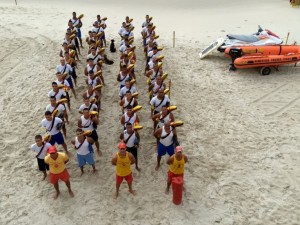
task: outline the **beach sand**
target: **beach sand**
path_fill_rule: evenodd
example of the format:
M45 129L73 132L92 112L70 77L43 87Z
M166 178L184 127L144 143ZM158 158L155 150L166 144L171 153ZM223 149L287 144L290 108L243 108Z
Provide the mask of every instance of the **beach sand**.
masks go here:
M175 224L204 224L244 225L249 224L300 224L300 165L300 87L299 67L284 66L269 76L260 76L257 69L248 69L229 72L227 65L231 62L218 52L203 60L199 60L198 53L212 41L229 33L248 34L256 32L258 24L271 30L283 38L290 32L289 43L300 42L299 17L300 8L291 8L288 1L278 0L252 1L224 0L218 4L203 0L183 1L176 0L143 2L136 0L125 3L117 0L101 3L97 1L55 1L19 0L17 7L14 1L2 0L0 4L0 69L0 118L1 122L0 143L1 154L0 161L0 224ZM70 198L64 184L60 183L61 194L57 200L53 200L54 189L48 181L40 181L42 175L38 171L34 155L29 148L36 134L45 134L40 125L48 101L47 94L55 77L55 68L59 61L58 53L68 21L73 11L85 14L82 31L85 37L97 14L108 17L107 40L114 38L119 46L118 30L126 15L133 18L137 58L136 69L139 104L143 106L139 116L144 129L140 132L141 138L139 156L140 174L133 168L134 186L138 193L135 197L129 195L125 182L121 187L119 199L113 199L115 188L115 169L111 164L111 158L116 150L122 128L119 121L121 114L119 106L117 74L119 53L113 54L106 50L108 57L115 61L114 66L104 65L104 73L106 84L102 100L103 110L100 114L100 124L98 131L103 158L96 157L97 174L93 174L90 167L85 167L86 173L81 177L70 141L75 134L78 116L77 109L82 103L80 98L71 102L70 123L67 127L67 144L73 154L67 166L71 176L71 184L76 197ZM156 155L155 141L152 135L152 123L149 118L150 110L143 71L145 63L141 46L140 28L146 14L150 14L160 36L159 44L164 47L164 70L172 81L171 103L179 108L174 113L176 120L183 120L185 125L177 129L179 140L190 161L186 166L185 177L185 189L182 206L175 206L172 202L172 192L168 195L164 194L168 169L165 156L159 171L155 171ZM77 94L85 90L83 70L87 47L85 43L79 66ZM176 31L176 47L172 48L172 31Z

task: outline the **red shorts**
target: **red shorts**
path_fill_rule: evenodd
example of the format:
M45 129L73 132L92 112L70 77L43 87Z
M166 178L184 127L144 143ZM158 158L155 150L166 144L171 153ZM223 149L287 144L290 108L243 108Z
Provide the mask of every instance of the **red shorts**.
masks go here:
M132 183L133 179L132 173L128 174L130 175L124 176L120 176L116 175L116 184L119 185L123 182L123 178L124 179L128 182L126 183Z
M63 172L58 174L54 174L50 173L50 183L54 184L58 182L60 180L64 181L65 182L69 180L70 176L67 170L65 169Z
M183 179L184 174L174 174L173 172L169 171L168 172L168 181L166 182L171 183L172 182L172 178L175 177L182 177Z

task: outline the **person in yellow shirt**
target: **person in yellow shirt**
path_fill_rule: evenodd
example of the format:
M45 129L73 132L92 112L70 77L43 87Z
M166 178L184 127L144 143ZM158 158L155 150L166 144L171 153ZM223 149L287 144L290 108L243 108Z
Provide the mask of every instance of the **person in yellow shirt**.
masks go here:
M186 155L182 153L182 149L183 150L181 146L177 146L175 150L175 154L170 157L167 161L168 166L169 164L168 178L167 183L167 187L165 191L166 194L168 194L172 182L172 178L175 177L181 176L183 179L184 173L184 168L185 164L188 160Z
M135 159L133 155L130 153L126 151L126 144L122 142L118 145L119 150L112 159L112 165L116 165L116 189L115 198L117 198L119 194L119 190L120 186L124 179L128 182L129 192L134 195L136 195L136 191L132 189L132 184L133 178L131 170L131 165L135 163Z
M48 150L48 155L44 158L45 163L49 165L50 171L50 182L53 184L56 191L56 195L55 193L54 198L56 200L60 193L59 188L58 181L60 180L64 181L68 189L68 191L71 197L74 197L74 193L71 189L70 180L70 176L67 170L65 165L69 160L68 156L64 153L58 152L55 146L51 146Z

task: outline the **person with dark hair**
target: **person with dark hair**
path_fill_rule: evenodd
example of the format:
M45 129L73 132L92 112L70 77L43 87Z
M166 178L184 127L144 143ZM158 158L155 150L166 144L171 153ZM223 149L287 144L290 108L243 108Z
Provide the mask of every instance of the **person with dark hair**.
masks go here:
M51 135L51 138L49 142L52 146L53 145L56 143L63 146L64 149L67 154L69 154L68 149L67 151L67 146L65 142L62 134L60 130L62 126L63 122L60 118L51 115L53 114L49 111L46 111L45 114L45 119L43 119L41 123L42 127L46 128L46 132L50 135Z
M79 40L80 44L80 45L83 49L82 41L82 38L81 29L80 29L82 26L83 25L81 19L77 18L76 13L77 12L73 12L72 14L72 18L70 19L72 23L73 26L77 28L77 36Z
M44 141L41 135L36 135L35 138L35 144L33 144L31 145L31 149L36 153L37 163L38 163L39 171L43 172L44 175L42 180L46 180L45 179L47 176L47 172L45 171L49 170L49 165L45 164L44 159L47 153L47 151L52 145Z
M97 19L98 25L102 27L103 29L102 33L103 31L103 33L101 37L100 38L103 42L105 47L106 47L106 43L105 30L107 26L105 22L105 20L101 19L101 16L99 15L97 15Z
M84 104L81 105L78 111L79 111L80 114L83 114L83 109L88 108L90 112L91 111L98 111L98 109L97 105L92 102L91 102L90 98L86 97L85 99L84 97Z
M138 132L133 129L133 124L129 123L126 124L126 129L120 134L120 138L126 145L126 151L130 152L134 157L135 159L136 168L139 172L140 170L140 168L138 166L138 149L140 141L140 137L138 133Z
M75 59L71 57L70 56L69 52L65 52L64 57L65 60L67 64L68 64L72 67L72 71L70 73L74 81L75 86L77 86L77 77L76 70L77 64Z
M120 89L119 96L121 100L122 100L125 95L126 95L127 91L130 91L132 94L137 92L137 91L136 87L131 85L129 78L128 80L125 80L125 86Z
M48 154L45 158L45 163L49 165L50 171L50 183L52 183L53 184L56 191L55 195L54 196L54 200L55 198L56 200L59 195L60 194L58 181L61 180L65 183L68 189L69 195L74 198L74 194L71 189L70 180L70 176L67 170L65 165L69 160L68 156L64 153L58 152L55 146L51 146L48 150Z
M126 128L127 123L129 123L134 124L135 122L139 123L139 119L137 114L133 111L133 107L130 105L128 106L127 107L127 112L124 113L121 118L121 123L124 127L124 131Z
M176 128L171 126L170 125L170 120L169 122L165 122L162 128L155 130L154 135L155 137L159 139L159 141L157 151L157 164L155 170L158 170L160 166L161 157L167 153L171 156L174 154L174 149L176 144L177 145L178 144L177 137Z
M163 87L162 89L161 87L158 91L157 95L151 99L150 103L151 107L151 112L150 117L151 119L153 115L160 112L162 110L162 106L165 105L169 106L170 102L170 100L167 95L165 95Z
M126 94L122 99L120 103L120 105L122 108L122 113L126 113L127 111L127 109L130 105L133 108L134 107L138 105L138 104L137 100L133 97L131 91L127 90L129 91L126 91Z
M125 86L125 81L127 80L131 80L132 78L130 74L130 70L129 72L126 65L122 65L122 66L121 70L117 76L117 81L121 82L120 83L120 89Z
M65 105L62 103L57 103L57 102L54 96L51 96L50 99L50 104L46 106L46 111L50 111L52 114L57 108L58 112L58 116L63 122L62 126L62 130L65 138L66 136L66 127L64 122L66 119L66 123L69 124L67 111Z
M78 120L78 128L80 128L84 131L90 130L92 132L90 136L94 141L96 146L98 155L101 156L102 154L101 150L100 149L100 145L98 139L98 135L96 129L97 129L97 125L99 125L99 120L97 116L98 115L91 115L88 108L84 108L83 110L83 114Z
M67 96L65 91L64 90L64 89L59 88L57 83L56 82L52 82L52 89L48 94L49 99L52 96L54 96L57 101L63 99L61 98L66 98L66 96Z
M84 171L83 169L84 167L87 163L92 166L94 174L96 172L94 156L91 145L94 143L94 140L90 137L84 133L82 129L78 128L76 131L76 136L71 142L74 146L77 151L77 156L78 166L80 167L81 171L81 176L83 175Z
M73 83L71 73L72 75L72 67L68 64L66 62L65 58L60 58L60 64L56 66L56 70L57 74L58 72L64 75L65 74L67 75L63 78L68 81L70 88L75 98L77 98L76 95L76 91L75 91Z
M166 90L166 86L161 76L157 76L154 82L148 87L150 101L153 97L157 96L159 88L160 89Z

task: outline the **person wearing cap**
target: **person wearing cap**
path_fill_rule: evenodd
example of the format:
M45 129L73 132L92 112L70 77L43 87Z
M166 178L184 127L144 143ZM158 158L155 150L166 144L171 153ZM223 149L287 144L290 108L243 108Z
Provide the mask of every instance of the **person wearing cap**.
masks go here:
M132 189L133 175L132 177L131 165L135 163L135 159L133 155L130 153L126 151L126 144L122 142L118 145L119 150L112 159L112 165L116 165L116 189L115 198L117 198L119 194L119 190L120 186L124 179L126 180L129 188L129 192L134 195L136 195L136 191Z
M74 197L74 193L71 189L70 180L70 176L67 170L65 165L69 160L68 156L64 153L58 152L55 146L51 146L48 150L48 155L44 158L45 163L49 165L50 171L50 182L53 184L56 191L56 195L55 193L54 198L56 200L59 195L60 194L58 181L61 180L65 183L68 189L68 191L71 197Z
M51 138L49 142L51 145L55 145L55 143L62 145L66 153L69 154L68 149L67 151L67 146L65 142L62 134L60 130L62 126L63 122L60 118L56 117L53 117L51 112L50 111L46 111L45 114L45 119L43 119L41 123L42 127L46 128L46 130L47 134L51 135Z
M87 164L91 165L93 169L93 173L95 173L96 172L95 163L92 145L94 142L94 141L91 137L85 136L83 130L79 128L76 131L76 136L71 142L74 146L77 151L77 156L78 166L79 166L81 170L81 175L79 176L82 176L84 172L83 167Z
M186 155L182 152L183 150L181 146L177 146L175 150L175 154L172 156L167 160L167 164L169 165L168 177L167 182L167 186L165 192L167 195L169 192L169 190L172 182L172 178L175 177L182 177L182 179L184 175L184 171L185 163L189 162L188 161L188 159Z
M163 155L164 156L167 152L171 157L174 153L174 146L177 145L178 145L176 128L171 126L170 123L170 121L166 122L164 122L164 125L160 128L156 130L155 129L154 136L159 139L159 141L157 149L157 164L155 170L158 170L160 166L160 162Z
M47 172L45 171L49 170L49 165L47 164L45 164L44 159L46 155L47 151L52 145L47 142L43 141L43 139L41 135L36 135L35 138L35 144L33 144L31 145L31 149L36 153L37 163L38 163L39 171L43 172L44 175L42 179L44 181L47 176Z
M135 159L135 163L137 171L140 171L140 169L138 166L138 149L140 141L140 137L138 133L138 132L133 129L133 124L129 123L127 123L126 126L126 130L125 130L120 134L120 138L126 145L126 151L130 152L134 157Z

